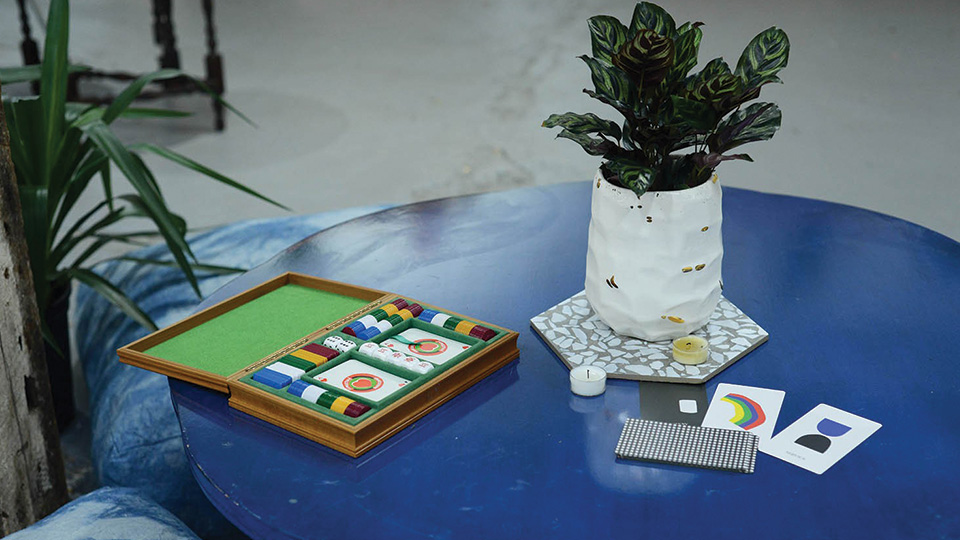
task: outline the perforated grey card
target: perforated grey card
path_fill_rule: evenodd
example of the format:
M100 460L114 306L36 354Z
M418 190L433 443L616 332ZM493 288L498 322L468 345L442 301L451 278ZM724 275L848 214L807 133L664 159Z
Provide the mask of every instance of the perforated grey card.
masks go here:
M637 419L627 419L615 451L618 458L733 471L753 474L759 438L755 435L746 432Z

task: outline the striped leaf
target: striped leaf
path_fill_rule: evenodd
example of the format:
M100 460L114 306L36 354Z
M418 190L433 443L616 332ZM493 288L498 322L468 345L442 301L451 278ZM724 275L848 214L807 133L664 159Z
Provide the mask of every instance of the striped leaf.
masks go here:
M674 81L681 81L687 74L697 63L699 48L702 38L702 31L697 27L693 27L681 35L674 41L675 49L675 57L674 64L669 74L669 80Z
M727 112L733 108L737 98L741 95L742 87L742 81L737 77L728 73L723 73L703 82L698 86L694 88L690 94L690 98L696 101L710 104L717 110Z
M603 15L588 18L588 25L591 35L592 52L594 57L607 63L612 65L612 56L618 52L627 39L627 29L619 20L614 17Z
M619 149L619 146L614 142L606 139L595 137L585 133L575 133L567 129L563 129L557 136L559 138L565 138L578 143L588 154L596 156L604 156Z
M649 2L641 2L636 5L628 34L632 37L636 35L640 30L651 30L664 37L673 37L676 33L676 25L674 20L664 9L657 5Z
M605 165L609 171L615 174L622 185L635 193L638 197L647 191L656 179L656 171L652 168L630 159L624 158L614 158L607 162Z
M675 54L675 47L672 39L660 36L654 30L642 29L613 57L613 64L623 70L639 88L650 88L659 85L665 78L674 64Z
M622 103L631 108L635 107L637 100L637 91L634 85L623 71L617 67L606 65L595 59L584 55L579 57L587 64L591 71L592 78L597 94L614 101Z
M717 123L717 113L707 104L678 96L670 96L670 100L665 124L679 127L685 132L706 133L715 127Z
M735 73L744 82L747 87L758 87L769 82L781 82L776 74L787 65L789 52L789 43L786 33L775 27L771 27L753 38L740 57Z
M715 135L707 139L711 152L722 153L747 143L771 139L781 125L781 110L773 103L756 103L746 108L735 112L721 122L718 127Z
M580 114L570 112L562 114L553 114L541 124L544 127L551 128L559 126L573 133L582 134L589 134L596 133L606 135L616 139L620 139L621 133L619 125L614 122L602 119L592 113Z

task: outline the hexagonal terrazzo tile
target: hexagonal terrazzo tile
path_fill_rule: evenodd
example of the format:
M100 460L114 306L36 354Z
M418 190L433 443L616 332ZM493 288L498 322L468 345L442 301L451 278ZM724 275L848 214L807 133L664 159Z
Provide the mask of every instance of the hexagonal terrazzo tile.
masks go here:
M707 361L697 366L688 366L672 361L671 341L651 342L617 334L601 321L589 304L584 291L577 294L531 319L531 325L569 368L580 365L588 365L605 370L609 378L696 384L705 382L767 340L769 334L725 297L721 298L709 322L693 334L706 338L710 345L710 355Z

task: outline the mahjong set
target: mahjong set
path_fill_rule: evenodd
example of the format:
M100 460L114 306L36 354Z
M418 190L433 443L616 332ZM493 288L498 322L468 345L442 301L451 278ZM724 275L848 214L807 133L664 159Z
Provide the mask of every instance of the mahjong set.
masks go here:
M229 406L356 458L517 357L517 333L398 295L290 272L266 282L118 350L120 361L229 394Z

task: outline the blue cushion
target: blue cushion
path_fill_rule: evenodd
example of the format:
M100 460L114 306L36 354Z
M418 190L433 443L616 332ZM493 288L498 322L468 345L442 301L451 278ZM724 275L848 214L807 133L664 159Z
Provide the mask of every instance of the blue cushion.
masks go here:
M135 487L172 512L204 538L226 538L235 533L206 499L192 476L183 450L179 427L170 399L166 377L120 363L115 353L116 349L148 333L88 287L78 285L71 319L74 323L76 347L89 389L92 431L92 459L101 485ZM247 268L260 264L291 244L340 222L385 208L379 206L349 209L304 216L240 222L189 237L189 245L201 263ZM96 266L95 271L117 285L162 328L192 313L200 301L178 269L120 261L109 261ZM233 275L198 274L202 294L208 295L232 279ZM172 258L163 244L135 251L130 257L168 261Z
M182 522L169 512L134 489L105 487L78 498L32 526L6 537L6 540L106 540L199 540L197 536Z

